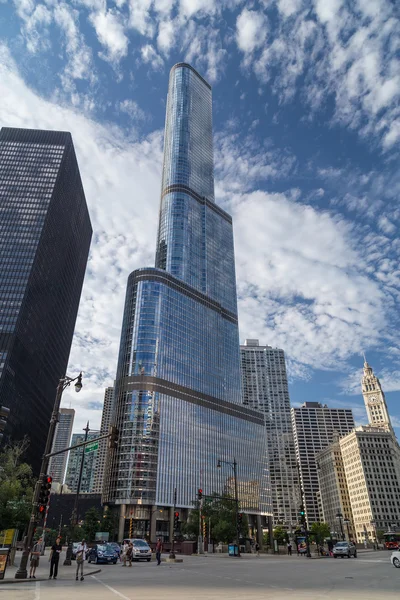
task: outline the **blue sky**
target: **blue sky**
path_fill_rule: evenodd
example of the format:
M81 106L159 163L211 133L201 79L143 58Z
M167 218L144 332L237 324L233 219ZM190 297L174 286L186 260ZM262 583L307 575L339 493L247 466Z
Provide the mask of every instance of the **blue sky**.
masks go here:
M291 381L291 400L294 405L307 400L326 402L329 406L352 407L358 422L366 421L360 389L363 350L383 383L394 424L399 426L400 351L397 332L400 279L399 207L400 71L400 26L395 4L389 0L129 0L76 0L62 3L55 0L0 0L0 125L70 130L73 136L94 229L94 235L68 373L84 370L86 386L79 397L67 393L63 403L77 408L76 431L89 419L93 428L99 425L104 387L112 383L116 365L126 281L129 272L140 266L153 265L160 190L163 132L169 68L176 62L188 61L213 85L216 181L216 201L234 216L241 340L254 337L286 351Z

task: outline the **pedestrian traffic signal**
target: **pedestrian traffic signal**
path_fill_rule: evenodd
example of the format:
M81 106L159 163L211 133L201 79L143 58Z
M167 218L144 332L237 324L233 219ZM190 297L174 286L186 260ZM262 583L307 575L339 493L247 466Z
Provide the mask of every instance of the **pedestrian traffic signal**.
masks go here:
M117 448L119 439L119 432L118 428L114 426L110 426L109 429L109 443L108 445L109 449L113 449Z
M0 406L0 443L3 437L3 432L6 426L8 417L10 413L10 409L4 406Z
M198 489L198 500L201 500L203 495L203 493L202 489Z
M52 483L52 477L48 475L42 477L41 485L39 494L38 507L39 512L42 516L45 512L49 500Z
M174 515L174 530L177 530L179 527L179 512L175 512Z

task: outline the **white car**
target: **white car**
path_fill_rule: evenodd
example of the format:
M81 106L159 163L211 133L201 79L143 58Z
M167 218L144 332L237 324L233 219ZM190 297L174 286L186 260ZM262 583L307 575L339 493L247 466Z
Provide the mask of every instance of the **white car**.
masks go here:
M400 550L396 550L392 552L390 560L394 567L399 568L400 568Z

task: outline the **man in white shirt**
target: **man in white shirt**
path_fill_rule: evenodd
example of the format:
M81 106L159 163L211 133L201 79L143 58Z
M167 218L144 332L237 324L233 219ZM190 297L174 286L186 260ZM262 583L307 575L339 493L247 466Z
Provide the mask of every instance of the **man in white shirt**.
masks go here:
M85 540L81 540L83 541L78 545L76 552L76 562L77 566L76 571L76 581L78 581L79 577L79 568L81 571L81 575L80 580L82 581L84 580L83 571L83 567L86 556L87 548Z

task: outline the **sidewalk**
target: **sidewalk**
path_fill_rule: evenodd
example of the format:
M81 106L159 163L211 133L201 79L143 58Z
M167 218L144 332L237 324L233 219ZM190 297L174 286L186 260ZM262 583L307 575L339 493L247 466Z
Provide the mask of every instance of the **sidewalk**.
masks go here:
M18 569L22 555L22 551L18 551L16 554L14 566L7 566L4 579L0 581L0 585L8 583L17 583L26 582L45 581L49 579L50 565L49 559L50 549L48 548L45 555L40 557L39 565L36 570L36 579L29 579L30 560L28 563L27 567L28 575L28 579L15 579L15 575ZM61 554L60 559L57 580L74 580L76 572L76 561L72 561L71 566L65 566L63 565L66 553L65 551ZM88 564L85 560L84 569L84 577L101 571L101 565L96 565Z

